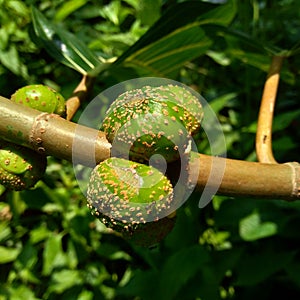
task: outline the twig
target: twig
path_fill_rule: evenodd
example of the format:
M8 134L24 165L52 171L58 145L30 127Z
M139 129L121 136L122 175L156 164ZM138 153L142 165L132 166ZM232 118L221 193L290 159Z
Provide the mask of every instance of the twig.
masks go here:
M40 152L60 158L90 166L109 157L111 145L106 139L104 134L95 129L90 128L62 119L56 115L43 113L10 101L0 96L0 136L5 139L14 143L26 146ZM194 179L195 175L197 179L197 190L203 190L208 182L212 169L217 169L219 165L221 169L225 166L224 175L218 193L226 195L240 196L282 198L286 200L300 199L300 167L299 163L272 164L249 162L215 157L199 154L197 154L196 163L200 165L200 170L199 174L190 174ZM192 173L198 170L191 165L190 169ZM209 183L214 186L214 181Z
M258 161L264 163L277 163L273 155L272 146L272 123L273 119L274 109L276 98L280 75L281 68L284 57L280 56L273 56L270 68L264 88L262 98L261 105L259 113L257 129L256 140L256 150Z
M95 161L101 161L110 157L110 150L111 146L108 142L104 133L87 127L82 126L64 119L55 114L41 113L41 112L13 102L0 96L0 134L1 138L16 144L22 145L30 148L38 152L64 159L71 160L77 154L76 162L86 165L93 165Z
M67 111L67 115L66 120L71 120L79 108L81 104L87 97L93 83L94 79L94 78L84 75L81 81L75 89L72 95L66 102Z

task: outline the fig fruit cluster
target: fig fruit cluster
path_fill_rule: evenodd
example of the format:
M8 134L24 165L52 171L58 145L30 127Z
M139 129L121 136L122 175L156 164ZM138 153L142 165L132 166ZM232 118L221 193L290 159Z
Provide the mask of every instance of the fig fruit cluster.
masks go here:
M93 213L108 227L120 233L123 237L143 246L152 246L161 241L173 228L175 221L174 203L175 199L171 180L160 170L154 168L151 164L154 156L164 160L167 165L178 161L190 151L191 138L199 131L203 112L202 107L197 97L187 89L181 86L169 84L155 87L146 86L126 92L118 96L108 109L100 129L106 133L107 138L112 145L112 157L97 165L90 176L87 193L88 205Z

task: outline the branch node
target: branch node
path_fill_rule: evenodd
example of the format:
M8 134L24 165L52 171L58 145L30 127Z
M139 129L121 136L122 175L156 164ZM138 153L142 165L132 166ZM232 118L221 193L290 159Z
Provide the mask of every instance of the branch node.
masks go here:
M293 188L291 196L295 198L295 199L299 199L300 197L300 164L297 162L288 162L290 163L285 163L290 166L292 170L292 178Z

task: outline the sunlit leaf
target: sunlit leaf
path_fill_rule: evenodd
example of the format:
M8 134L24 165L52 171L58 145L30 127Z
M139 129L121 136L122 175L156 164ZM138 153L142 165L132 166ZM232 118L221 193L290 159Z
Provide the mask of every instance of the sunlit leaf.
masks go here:
M79 270L69 270L65 269L60 271L53 274L52 278L55 284L52 284L49 289L49 291L59 293L61 293L70 288L76 285L80 285L82 282L82 277Z
M246 241L252 241L271 236L276 234L277 232L277 226L275 223L271 222L262 222L260 218L260 216L258 212L253 212L252 214L244 218L240 221L239 232L240 230L240 236Z
M199 27L199 23L195 23L182 27L168 35L136 52L127 58L126 59L123 64L127 66L142 68L145 75L147 71L158 76L167 76L181 67L183 63L204 54L211 44L210 39L205 36L205 32Z
M79 8L86 4L87 1L85 0L70 0L65 2L64 2L60 8L56 13L55 18L57 21L61 21L65 19L71 14Z
M90 51L85 44L78 39L72 34L64 30L60 27L48 21L38 10L33 7L32 10L32 14L34 29L39 42L46 50L51 56L60 62L74 69L83 74L91 73L92 71L96 72L96 68L99 72L99 69L103 65L97 57L97 56Z
M10 248L2 246L0 246L0 264L2 264L14 261L20 253L21 249L15 248Z
M132 46L115 62L119 64L140 49L166 36L181 27L187 26L189 24L196 22L200 15L218 7L219 6L215 5L198 1L188 1L170 6L160 18L157 22L155 22L151 28Z
M236 0L231 0L225 5L213 5L208 3L194 2L187 1L187 2L178 4L168 10L150 29L139 41L130 48L117 60L116 64L122 63L126 67L130 66L138 70L142 76L152 75L170 77L186 62L189 61L206 53L212 43L211 39L206 36L206 32L200 26L213 23L215 25L228 25L232 20L236 13ZM188 11L188 16L184 13Z

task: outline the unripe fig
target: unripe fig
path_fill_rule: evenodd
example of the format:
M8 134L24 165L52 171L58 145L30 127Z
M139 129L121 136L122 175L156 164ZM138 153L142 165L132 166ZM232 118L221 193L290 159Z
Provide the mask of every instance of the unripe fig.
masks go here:
M91 174L88 186L87 193L88 206L97 217L108 227L122 234L125 238L130 239L139 244L150 246L160 241L173 228L175 218L168 218L167 216L172 213L173 189L169 180L159 171L151 166L149 166L119 158L114 157L106 160L97 165Z
M46 168L46 158L31 150L21 146L16 145L0 140L0 183L8 189L20 191L34 186L37 181L40 180L44 173Z
M39 84L37 85L30 85L23 87L18 90L11 96L11 100L18 103L25 105L43 112L54 113L64 117L66 113L65 99L62 95L49 87Z
M23 190L34 186L37 181L41 179L45 171L47 162L45 157L27 148L6 142L0 140L0 184L11 190ZM42 112L54 113L64 117L66 112L65 100L62 95L49 87L42 85L31 85L20 88L11 96L11 100L15 102L38 110Z
M146 86L126 92L117 97L108 110L104 120L100 129L106 133L108 141L114 144L114 156L118 156L141 162L147 162L153 154L159 154L163 156L168 163L177 160L184 151L188 147L191 136L198 132L203 113L201 105L197 97L183 87L169 84L164 86L154 87Z

